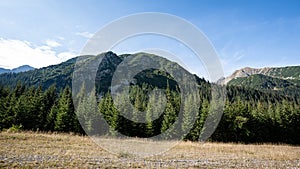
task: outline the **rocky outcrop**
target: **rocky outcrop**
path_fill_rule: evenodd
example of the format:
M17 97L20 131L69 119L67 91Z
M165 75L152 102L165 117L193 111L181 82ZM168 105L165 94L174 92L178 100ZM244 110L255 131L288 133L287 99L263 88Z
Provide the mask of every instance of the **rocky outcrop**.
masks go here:
M245 77L250 76L254 74L260 74L267 75L271 68L268 67L259 69L260 68L254 68L247 67L237 70L231 75L223 79L223 84L227 84L230 80L240 77Z
M241 77L247 77L256 74L261 74L263 75L281 79L293 79L300 80L299 69L300 71L300 66L290 66L286 67L279 67L273 68L269 67L261 68L253 68L247 67L237 70L231 75L225 78L219 80L218 83L222 84L226 84L233 79Z

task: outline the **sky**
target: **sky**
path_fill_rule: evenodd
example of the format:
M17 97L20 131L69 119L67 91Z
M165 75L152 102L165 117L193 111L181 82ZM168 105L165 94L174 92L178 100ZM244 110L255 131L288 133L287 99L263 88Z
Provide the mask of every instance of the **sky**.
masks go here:
M209 40L216 50L224 72L225 76L230 75L235 70L244 67L252 67L256 68L265 67L300 65L300 0L277 0L271 1L249 0L197 0L193 1L165 0L161 1L131 0L94 0L76 1L66 0L62 1L56 0L0 0L0 67L11 69L23 65L28 65L39 68L65 61L80 54L84 46L93 35L107 24L121 17L142 12L158 12L171 14L182 18L196 26ZM188 56L188 50L178 47L178 43L163 37L146 36L129 39L112 50L118 54L136 52L142 49L158 49L168 51L175 55L179 55L183 63L188 65L189 70L201 76L208 76L203 68L194 62L193 58Z

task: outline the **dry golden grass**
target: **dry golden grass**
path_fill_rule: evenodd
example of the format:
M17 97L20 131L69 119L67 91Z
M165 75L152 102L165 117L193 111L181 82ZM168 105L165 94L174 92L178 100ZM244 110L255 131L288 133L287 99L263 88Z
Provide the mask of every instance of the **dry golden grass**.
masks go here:
M182 142L177 145L168 151L162 154L144 158L138 157L126 152L121 152L112 154L102 149L98 146L88 137L69 134L38 133L30 132L10 133L8 132L0 132L0 142L1 146L0 153L0 168L300 168L300 147L287 145L273 145L269 144L255 145L253 144L247 145L231 143L204 143ZM108 140L113 144L114 140Z

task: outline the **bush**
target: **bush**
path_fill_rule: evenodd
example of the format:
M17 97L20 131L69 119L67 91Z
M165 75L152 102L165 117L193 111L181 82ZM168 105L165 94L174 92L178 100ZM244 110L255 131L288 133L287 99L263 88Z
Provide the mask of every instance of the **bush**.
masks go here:
M23 125L22 124L18 125L14 125L13 123L12 127L11 127L6 131L9 132L18 132L23 130Z

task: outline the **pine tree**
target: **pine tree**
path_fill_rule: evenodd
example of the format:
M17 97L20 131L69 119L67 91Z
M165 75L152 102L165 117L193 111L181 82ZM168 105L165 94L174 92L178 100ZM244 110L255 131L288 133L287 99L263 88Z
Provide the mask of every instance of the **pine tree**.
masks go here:
M107 134L114 135L115 135L118 127L118 120L119 114L117 110L114 106L112 98L110 94L108 92L101 100L99 103L99 109L102 115L106 121L109 126L108 132L110 132Z
M161 133L165 133L166 137L168 138L172 138L172 137L176 131L173 130L175 129L171 126L173 126L177 116L176 115L176 111L172 103L173 101L172 94L169 87L168 83L167 82L166 97L167 101L166 103L166 107L163 118L161 129Z
M34 129L41 130L39 129L44 130L44 124L46 123L47 113L48 113L45 107L45 105L43 95L42 87L40 85L35 91L32 102L33 110L33 112L32 112L35 119L32 121L35 121L34 128Z
M193 113L194 109L192 100L192 96L190 94L187 99L184 100L183 119L181 125L181 129L184 133L185 132L190 129L193 124L192 123L194 117L195 119L195 116L193 116L194 112Z
M145 121L146 127L146 131L145 131L147 136L152 136L154 134L153 119L155 116L155 112L154 112L155 110L154 109L156 96L155 95L151 95L149 99L149 101L147 107Z
M69 87L66 87L63 92L60 98L58 103L58 107L55 124L55 130L60 131L66 132L75 131L77 123L76 115L75 115L73 102L72 100L71 91Z
M58 98L56 89L55 85L52 85L44 92L42 97L43 107L43 108L40 119L41 118L42 119L41 122L42 122L41 125L43 128L43 130L53 130L53 128L47 128L52 125L55 123L53 122L52 122L53 124L49 124L48 121L48 117L51 112L52 107L56 104Z
M45 124L47 131L53 131L55 130L55 126L56 118L58 110L58 106L55 104L57 103L53 104L50 110L49 114L47 114L46 122Z
M78 101L78 106L76 112L76 114L81 124L87 133L87 134L92 135L101 134L99 128L100 127L99 124L100 116L98 116L97 103L95 97L95 95L92 91L87 98L83 98ZM82 130L81 133L83 132Z
M114 97L115 99L116 107L118 111L118 117L117 126L116 130L122 134L128 136L130 136L132 131L132 125L131 127L132 121L130 120L132 117L133 107L129 99L127 98L129 98L131 94L130 93L128 97L128 94L124 92L123 93L119 93Z

